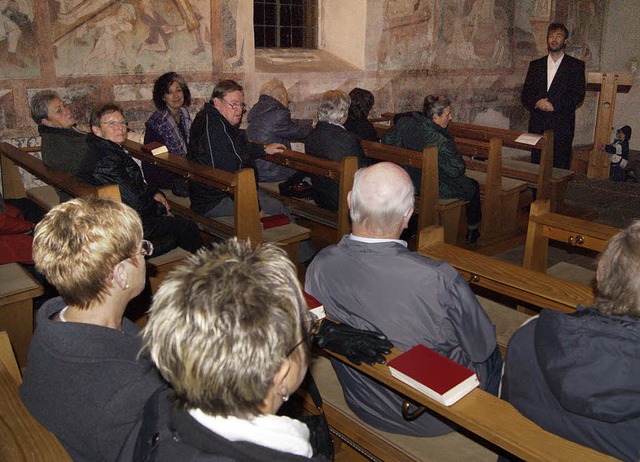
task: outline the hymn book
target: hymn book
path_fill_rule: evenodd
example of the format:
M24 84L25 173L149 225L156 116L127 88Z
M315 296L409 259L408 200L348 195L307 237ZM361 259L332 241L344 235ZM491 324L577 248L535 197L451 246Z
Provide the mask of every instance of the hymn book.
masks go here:
M156 141L155 141L142 145L141 150L146 153L151 154L154 156L157 156L161 154L168 153L168 148L164 145Z
M480 385L477 375L471 370L423 345L419 344L390 361L388 365L392 376L446 406L451 406Z
M307 303L308 309L315 317L318 321L326 317L326 313L323 305L314 297L303 290L303 294Z

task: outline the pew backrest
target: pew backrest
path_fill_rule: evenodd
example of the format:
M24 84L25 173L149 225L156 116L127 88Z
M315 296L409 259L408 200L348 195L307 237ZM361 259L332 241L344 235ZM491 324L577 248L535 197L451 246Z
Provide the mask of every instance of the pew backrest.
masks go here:
M589 306L593 301L594 294L591 288L575 283L563 280L534 270L523 268L517 265L452 245L444 242L443 230L439 227L428 227L420 232L418 248L418 252L429 257L440 260L445 260L461 273L469 283L516 299L536 307L554 309L569 313L574 312L577 305Z
M548 200L536 200L531 206L529 218L523 263L524 268L530 269L546 273L548 261L548 250L549 240L561 242L577 248L591 249L595 252L602 252L610 239L621 231L619 228L556 213L550 211L551 206Z
M353 186L354 175L358 167L357 156L348 156L338 161L334 161L292 150L286 149L279 153L265 156L265 160L313 175L320 176L338 181L339 185L338 210L336 218L337 235L338 239L349 233L351 228L347 196ZM307 202L303 204L294 198L288 198L287 202L308 208L320 208ZM328 215L322 210L318 210L321 215ZM313 215L306 217L313 219Z
M25 151L3 141L0 145L0 154L2 165L2 174L3 194L4 198L26 198L26 191L20 175L18 166L46 183L63 191L75 197L93 196L98 197L107 197L121 202L119 186L113 185L95 187L82 182L73 176L59 169L45 166L41 160Z
M429 146L420 152L385 144L363 140L361 143L365 157L381 161L393 162L401 166L413 167L421 170L421 188L418 204L418 229L422 229L428 226L438 224L439 185L438 168L438 150L436 146Z
M141 151L142 146L138 143L128 140L123 145L132 157L157 166L186 178L199 182L233 195L234 199L234 221L232 225L216 220L201 216L176 202L172 202L172 208L191 219L203 223L207 226L218 231L224 236L236 236L241 239L249 239L256 244L263 241L262 231L259 216L259 210L254 173L252 169L242 169L232 173L195 162L180 156L168 153L157 156Z

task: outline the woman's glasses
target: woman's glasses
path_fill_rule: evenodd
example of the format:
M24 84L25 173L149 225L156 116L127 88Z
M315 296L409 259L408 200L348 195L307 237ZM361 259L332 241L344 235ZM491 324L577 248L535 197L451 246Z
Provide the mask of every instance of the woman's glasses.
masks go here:
M294 345L287 353L287 357L291 355L299 346L306 342L307 344L307 351L310 351L316 334L318 333L320 324L318 320L314 318L313 322L309 328L303 336L301 340Z

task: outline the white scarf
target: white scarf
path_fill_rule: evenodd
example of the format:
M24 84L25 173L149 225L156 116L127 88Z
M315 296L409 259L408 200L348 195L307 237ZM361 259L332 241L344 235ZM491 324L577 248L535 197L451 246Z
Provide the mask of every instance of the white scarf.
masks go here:
M202 425L217 434L230 441L245 441L280 451L294 454L305 457L312 457L313 450L309 442L309 431L307 426L300 421L283 416L269 415L260 415L247 420L234 417L211 416L198 409L190 409L189 414Z

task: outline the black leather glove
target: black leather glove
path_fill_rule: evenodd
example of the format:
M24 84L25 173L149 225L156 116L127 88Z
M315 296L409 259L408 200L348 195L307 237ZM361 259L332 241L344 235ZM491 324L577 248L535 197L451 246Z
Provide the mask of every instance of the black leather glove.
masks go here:
M339 324L324 318L321 324L318 332L315 337L315 342L317 346L345 356L350 361L359 366L363 362L370 365L377 363L384 364L386 361L385 355L390 353L393 345L384 334L376 332L357 329L345 324Z

